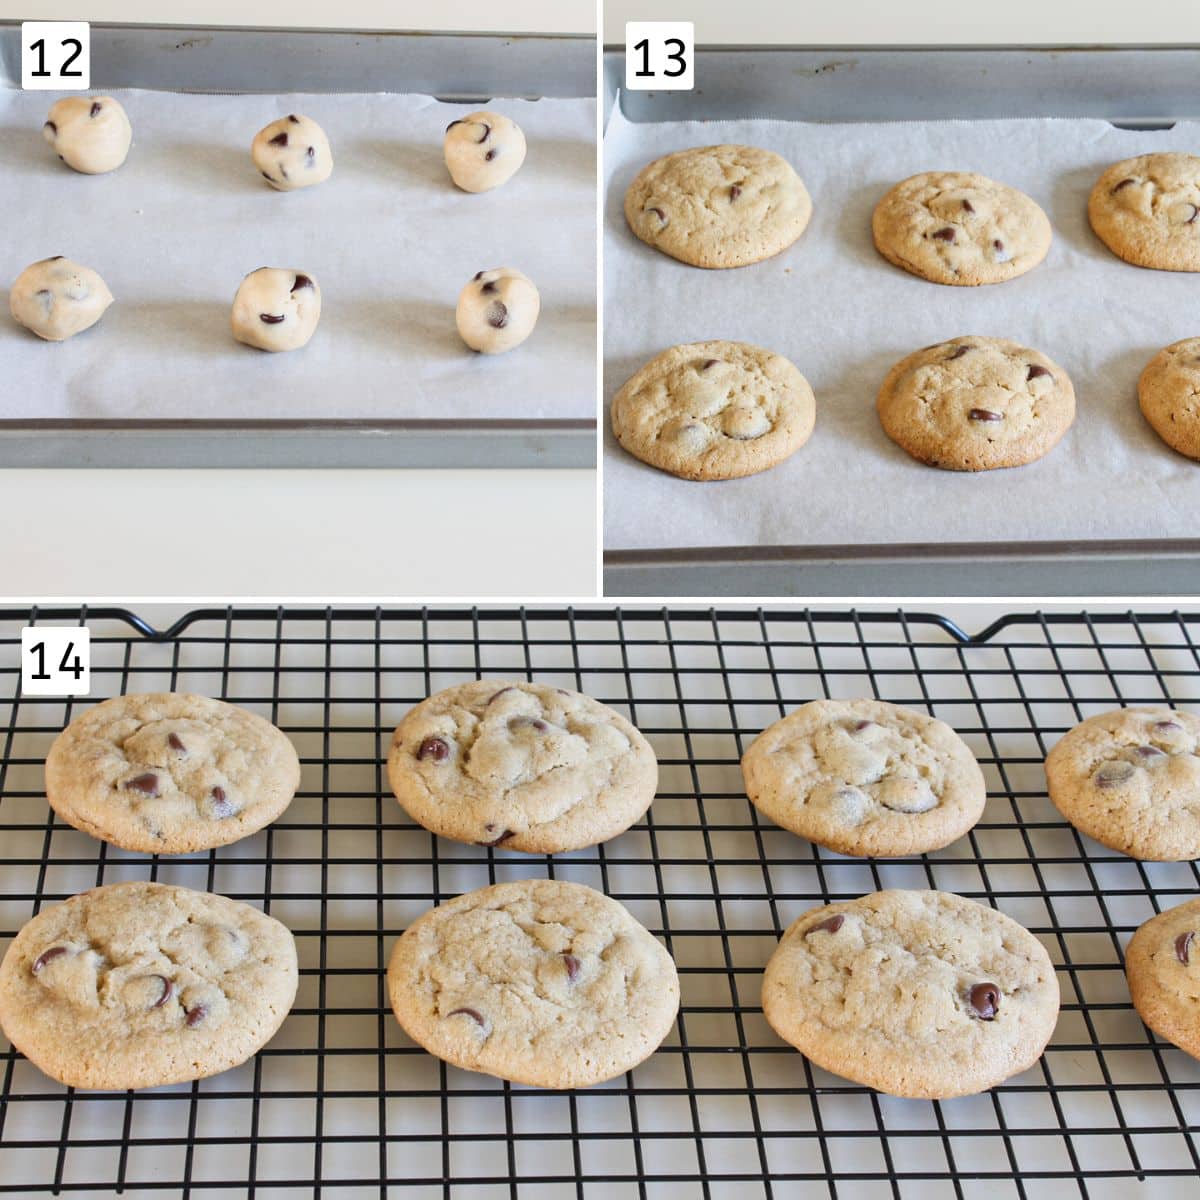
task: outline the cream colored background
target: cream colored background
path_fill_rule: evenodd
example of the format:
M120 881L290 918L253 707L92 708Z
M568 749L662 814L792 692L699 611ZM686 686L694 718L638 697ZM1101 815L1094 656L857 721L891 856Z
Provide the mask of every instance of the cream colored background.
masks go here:
M0 17L12 19L86 19L96 22L140 22L158 24L196 25L520 33L591 34L596 30L596 7L593 0L335 0L219 0L0 0Z
M1195 0L1008 0L1002 2L950 4L937 0L644 0L604 0L603 32L606 43L624 44L624 23L629 20L692 20L698 44L737 45L782 44L835 45L968 44L1005 45L1177 44L1200 43L1200 4Z

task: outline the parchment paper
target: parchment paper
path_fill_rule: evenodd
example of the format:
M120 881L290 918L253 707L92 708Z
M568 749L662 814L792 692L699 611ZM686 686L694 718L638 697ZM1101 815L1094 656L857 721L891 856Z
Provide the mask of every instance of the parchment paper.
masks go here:
M40 130L55 94L0 90L0 287L5 288L32 261L60 253L98 270L117 299L98 326L61 345L45 344L10 320L6 290L0 293L0 418L592 418L595 411L595 102L589 99L506 100L494 105L522 125L530 148L524 166L504 187L475 196L457 190L444 169L441 140L447 122L481 106L442 104L426 96L389 94L242 96L115 91L131 117L135 142L125 166L106 176L84 177L58 163ZM321 323L310 345L298 352L271 355L236 344L228 331L231 300L244 274L262 265L298 268L316 276L324 293ZM478 269L517 266L536 282L543 302L539 324L526 344L504 356L476 356L458 338L453 314L459 291ZM276 193L257 175L248 153L256 130L293 110L321 123L332 143L335 170L328 182L295 193Z
M764 120L634 125L615 111L605 137L605 405L625 380L654 355L671 344L717 338L755 342L791 358L808 378L818 399L816 429L808 444L785 463L757 476L715 484L682 481L637 462L617 445L605 410L605 544L607 549L873 544L1195 537L1200 506L1200 467L1164 446L1139 414L1135 381L1161 346L1200 333L1200 275L1140 269L1120 262L1089 230L1086 199L1100 171L1117 159L1154 151L1200 151L1200 123L1180 122L1171 131L1123 131L1095 119L822 124ZM875 394L890 365L919 347L965 334L1003 336L1042 350L1069 372L1077 394L1076 422L1058 447L1038 463L1011 470L964 474L923 467L883 434L875 412ZM799 241L776 258L744 268L706 271L683 265L641 243L627 229L622 210L624 191L645 162L677 148L740 141L776 150L792 161L814 198L814 218ZM869 226L874 204L895 181L931 168L981 172L1027 192L1048 212L1056 237L1045 262L1018 280L977 288L932 285L888 264L874 249Z

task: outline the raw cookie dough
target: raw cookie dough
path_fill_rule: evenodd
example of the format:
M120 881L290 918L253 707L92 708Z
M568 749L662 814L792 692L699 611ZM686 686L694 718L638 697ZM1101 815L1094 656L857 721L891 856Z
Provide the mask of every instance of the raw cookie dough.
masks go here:
M810 437L815 423L815 400L807 380L787 358L760 347L740 342L711 341L671 347L647 363L614 396L611 413L614 436L628 452L652 466L689 480L717 480L741 477L774 467L799 449Z
M1048 753L1045 764L1050 800L1076 829L1104 845L1139 860L1182 861L1200 858L1200 716L1167 708L1140 707L1114 710L1090 717L1064 735Z
M248 274L240 284L233 303L231 324L234 337L240 342L265 351L282 352L304 347L314 334L321 315L321 295L319 286L312 275L295 270L263 267Z
M485 110L472 113L447 125L444 141L444 159L453 181L460 189L472 193L479 193L499 187L510 179L523 164L526 154L526 141L522 130L515 122L501 114Z
M110 96L95 97L70 97L59 100L52 107L43 128L43 135L62 161L78 172L89 174L107 173L118 168L125 162L132 140L131 124L121 104Z
M536 287L524 274L513 268L503 267L478 272L459 294L456 310L457 328L464 342L472 349L485 354L500 354L516 348L532 333L540 313L540 298Z
M720 145L687 149L656 159L639 173L626 192L624 210L629 227L640 240L689 265L706 268L730 268L754 263L780 253L799 238L811 217L812 205L806 188L790 164L779 155L766 149L736 145Z
M1042 457L1056 445L1075 419L1075 397L1071 382L1064 370L1041 353L1005 339L965 336L919 350L897 363L889 372L878 394L877 411L885 433L911 456L931 466L960 471L977 471L1024 465Z
M319 184L329 178L333 168L331 148L325 133L315 121L302 115L291 114L266 126L255 135L251 147L252 160L262 176L277 190L295 190Z
M103 280L96 272L58 255L35 263L26 268L12 285L9 296L10 312L17 322L46 341L61 342L89 328L99 321L114 299Z
M1191 458L1200 460L1200 336L1175 342L1159 352L1144 369L1138 383L1139 404L1144 417L1163 441L1177 451Z
M1149 919L1138 928L1126 948L1125 968L1134 1006L1144 1022L1154 1033L1182 1049L1193 1057L1200 1058L1200 939L1200 898L1181 904Z
M935 283L974 286L1001 282L1023 274L1043 261L1052 241L1051 225L1044 211L1024 193L981 175L965 172L925 172L899 182L879 202L871 219L875 245L884 258L908 272Z
M941 1099L981 1092L1036 1064L1055 1029L1060 1001L1058 982L1048 953L1036 937L1003 913L953 894L929 890L889 890L807 911L786 931L765 969L762 994L763 1013L774 1030L818 1066L852 1081L900 1097Z
M276 1033L293 1004L299 979L293 934L279 922L248 905L221 896L158 883L128 882L93 889L39 913L15 936L0 966L0 1024L13 1045L42 1071L65 1085L90 1089L144 1088L204 1078L238 1065L257 1052Z
M1090 195L1087 212L1094 232L1116 256L1134 265L1163 270L1200 272L1200 157L1176 152L1143 155L1118 162L1104 171Z
M91 707L73 720L53 742L45 764L46 797L57 814L74 827L129 850L173 854L222 846L246 837L274 821L289 805L301 778L298 757L289 739L261 716L221 701L182 692L121 695Z
M449 688L419 703L396 728L388 762L389 780L398 800L413 819L436 834L459 841L535 853L553 853L587 847L618 836L646 812L655 794L658 772L654 752L641 733L620 714L586 695L534 683L483 680Z
M398 1021L409 1037L433 1054L454 1065L520 1083L556 1089L590 1086L629 1071L653 1053L671 1030L680 1004L676 967L667 951L621 904L584 885L546 879L531 879L504 883L467 893L420 916L396 943L388 969L389 996Z
M763 814L783 827L829 849L848 855L888 857L925 853L945 846L968 832L982 816L986 798L985 780L972 752L949 725L924 714L878 700L819 700L806 704L769 727L746 749L742 764L748 797Z

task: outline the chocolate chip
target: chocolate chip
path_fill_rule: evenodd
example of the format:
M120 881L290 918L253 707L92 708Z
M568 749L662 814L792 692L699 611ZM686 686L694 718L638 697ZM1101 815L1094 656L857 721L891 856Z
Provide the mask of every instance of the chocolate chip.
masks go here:
M456 119L449 123L446 127L445 133L448 133L452 128L456 126L464 123L462 119Z
M67 948L62 946L53 946L45 951L35 960L31 966L31 973L36 976L51 961L68 953Z
M948 355L945 361L952 361L963 356L972 347L961 344L956 346L954 350Z
M167 1003L174 993L174 986L171 980L159 974L158 978L161 984L162 989L161 994L155 1003L151 1005L151 1010L160 1008Z
M285 147L288 145L288 135L285 131L279 133L269 140L269 144L274 146Z
M1194 204L1191 204L1191 214L1183 223L1190 225L1196 221L1198 216L1200 216L1200 207L1198 207Z
M956 238L956 230L952 227L946 227L932 233L930 236L935 239L944 241L948 243L954 243Z
M267 172L264 171L259 173L266 179L269 181L274 182L272 178Z
M207 1016L209 1011L207 1005L200 1003L189 1009L185 1009L185 1022L188 1028L194 1028L202 1022Z
M300 123L299 117L293 114L289 114L287 119L292 123L296 124Z
M485 162L491 162L496 158L500 151L497 148L493 148L488 150L485 156Z
M708 359L703 363L699 369L702 371L706 371L718 364L719 360L713 359Z
M159 783L158 775L151 773L146 773L126 781L124 785L126 789L138 791L149 797L157 797L159 793L158 789Z
M968 997L970 1006L976 1016L983 1020L989 1021L994 1019L998 1012L1001 994L998 986L990 982L981 982L972 987Z
M50 289L39 289L34 295L38 297L49 296L53 295Z
M1119 182L1112 190L1111 194L1115 194L1124 188L1135 183L1136 181L1133 177L1128 177Z
M1118 761L1113 761L1101 765L1093 775L1093 779L1098 787L1105 788L1117 786L1130 780L1135 772L1135 767L1130 763Z
M486 281L481 286L481 293L486 294L491 294L498 291L498 284L494 281Z
M45 123L44 128L48 128L57 135L57 128L56 124L52 121L47 120Z
M488 140L491 133L491 129L490 125L484 123L482 124L483 132L482 136L477 139L477 144L482 144Z
M549 726L544 720L527 716L519 715L512 718L509 722L509 729L530 727L534 729L538 732L548 732Z
M486 319L489 326L498 329L504 328L507 324L508 318L508 309L501 301L494 301L487 308Z
M1150 759L1161 757L1167 757L1166 753L1160 749L1154 746L1146 744L1138 747L1136 752L1141 758Z
M872 720L864 719L854 723L852 727L854 732L861 732L869 728L875 724Z
M214 786L211 790L212 808L213 814L220 819L233 815L236 811L233 805L228 799L225 790L219 786Z
M315 149L313 146L309 146L306 151L307 165L311 167L315 162Z
M168 745L178 752L186 752L186 748L184 744L177 734L173 732L168 735Z
M820 932L836 933L842 928L845 918L844 914L836 914L814 925L805 931L805 938L815 933Z
M1027 377L1027 382L1043 376L1052 378L1051 372L1046 368L1038 364L1030 364L1028 368Z
M974 408L968 413L970 420L981 422L1000 422L1004 419L1002 414L989 410L978 408Z
M293 295L297 290L304 289L314 289L314 284L311 278L303 274L297 274L291 289Z
M1174 945L1175 954L1179 962L1184 965L1189 965L1190 953L1190 948L1195 935L1195 931L1187 931L1177 936L1175 940Z
M992 244L994 249L998 252L1004 252L1004 245L1003 241L999 239L995 239Z
M272 325L276 325L284 322L286 318L285 315L279 315L264 313L260 313L260 321L265 324Z
M496 847L514 836L513 831L507 830L503 830L499 835L492 840L479 843L481 845L487 847ZM488 826L488 832L491 832L494 826Z
M962 201L962 206L963 210L970 213L974 213L975 210L969 199L964 198Z
M501 689L494 693L487 702L488 706L501 696L518 689L511 686Z
M93 118L100 113L102 107L99 102L94 102L91 106L89 115Z
M478 281L482 279L483 275L487 273L484 269L478 272L473 277L473 281Z
M1163 719L1153 723L1152 728L1161 731L1178 731L1183 727L1177 722L1170 719Z
M649 207L644 210L644 212L655 214L659 219L663 227L666 227L669 223L668 217L663 210L657 207Z
M730 198L731 202L736 201L742 192L742 188L739 185L733 184L730 189Z
M486 1022L483 1016L475 1009L467 1007L462 1007L448 1012L447 1017L451 1017L457 1015L467 1015L473 1020L482 1028L486 1028Z
M420 745L417 754L418 760L431 759L437 763L445 761L450 756L450 746L443 738L431 736L424 739Z
M577 978L581 969L581 964L579 959L571 953L565 953L562 955L569 982L574 982Z

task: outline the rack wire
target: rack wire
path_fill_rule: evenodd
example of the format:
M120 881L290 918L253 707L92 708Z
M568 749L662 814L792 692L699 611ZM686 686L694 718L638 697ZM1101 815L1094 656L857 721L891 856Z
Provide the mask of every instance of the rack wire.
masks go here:
M38 909L98 883L150 878L219 892L262 906L296 932L302 973L297 1005L278 1036L249 1063L208 1080L136 1093L71 1091L49 1081L4 1042L0 1062L0 1192L162 1195L485 1197L903 1197L1194 1197L1200 1168L1200 1063L1150 1035L1132 1010L1121 966L1123 945L1142 920L1197 893L1196 865L1137 863L1078 836L1047 800L1041 764L1050 743L1087 714L1128 703L1200 704L1200 614L1015 614L973 637L932 613L680 609L214 609L191 612L161 633L123 609L0 611L0 928L6 941ZM996 906L1034 930L1059 969L1064 1003L1053 1043L1037 1066L980 1096L936 1103L888 1098L819 1070L770 1032L758 1003L761 971L783 929L806 908L885 887L942 887ZM666 942L680 968L683 1002L676 1028L659 1052L629 1074L585 1092L542 1092L447 1067L404 1038L385 999L384 971L393 942L415 916L459 892L504 879L546 875L588 883L617 898ZM92 699L134 690L189 689L241 703L274 720L296 743L304 767L299 795L276 825L231 847L182 857L148 857L109 847L56 821L44 801L41 766L52 738L85 703L21 697L16 653L21 625L84 623L92 630ZM392 727L410 706L435 690L477 676L530 678L584 691L627 712L657 749L661 790L646 819L607 845L551 858L440 841L408 820L389 793L384 767ZM958 729L981 761L989 787L986 813L971 835L936 853L905 860L853 860L823 851L759 818L743 793L738 757L759 730L797 704L821 696L875 696L932 712Z

